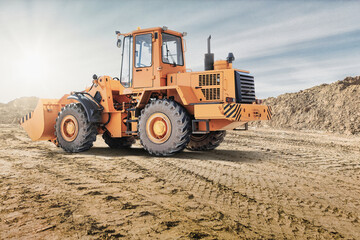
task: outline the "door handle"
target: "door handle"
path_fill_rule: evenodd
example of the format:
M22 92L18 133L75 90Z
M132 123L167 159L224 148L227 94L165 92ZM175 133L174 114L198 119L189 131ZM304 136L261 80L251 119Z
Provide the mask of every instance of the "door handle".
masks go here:
M136 69L136 72L142 71L142 69Z

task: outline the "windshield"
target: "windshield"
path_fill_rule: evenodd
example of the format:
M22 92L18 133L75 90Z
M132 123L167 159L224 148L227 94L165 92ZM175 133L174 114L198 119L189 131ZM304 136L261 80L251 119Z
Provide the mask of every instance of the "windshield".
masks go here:
M183 66L183 60L182 49L181 38L176 36L164 33L162 35L162 59L163 63L166 63L176 65L174 66L179 65Z
M130 87L132 84L132 57L132 47L133 49L132 37L127 37L123 38L122 52L121 57L122 55L121 61L121 65L120 80L121 84L125 87Z

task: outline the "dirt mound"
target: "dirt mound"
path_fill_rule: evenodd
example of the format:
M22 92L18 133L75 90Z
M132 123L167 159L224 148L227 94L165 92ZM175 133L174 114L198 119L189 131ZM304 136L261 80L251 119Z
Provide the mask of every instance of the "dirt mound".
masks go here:
M88 152L68 154L47 141L32 142L20 126L0 125L0 239L55 239L91 239L231 239L360 239L360 181L359 146L360 136L339 136L334 134L262 129L247 131L229 131L223 143L214 151L185 151L175 156L158 158L149 156L138 141L131 149L109 149L101 137Z
M19 122L20 118L26 114L31 111L33 111L36 106L38 101L38 97L23 97L16 99L6 104L0 104L0 123L15 123Z
M349 134L360 134L360 76L355 77L348 77L343 80L330 84L324 84L317 86L295 93L289 93L281 95L276 98L269 98L265 100L265 104L272 106L274 114L272 120L268 122L260 123L275 128L281 128L299 130L318 130Z

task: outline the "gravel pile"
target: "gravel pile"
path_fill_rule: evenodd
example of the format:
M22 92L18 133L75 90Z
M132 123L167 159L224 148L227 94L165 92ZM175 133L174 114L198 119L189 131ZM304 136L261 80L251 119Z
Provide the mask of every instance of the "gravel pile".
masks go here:
M23 97L16 99L6 104L0 104L0 123L6 124L17 123L18 123L21 117L30 112L34 110L38 102L38 98L36 97Z
M262 125L280 129L307 130L317 130L348 134L360 134L360 76L355 77L348 77L343 80L335 82L331 84L324 84L317 86L295 93L289 93L283 94L275 98L272 97L265 100L265 104L272 106L274 114L272 120L267 122L256 123L257 126Z

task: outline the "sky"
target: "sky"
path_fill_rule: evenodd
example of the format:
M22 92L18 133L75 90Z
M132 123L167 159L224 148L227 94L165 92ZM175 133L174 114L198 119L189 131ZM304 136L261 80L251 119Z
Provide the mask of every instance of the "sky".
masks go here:
M351 76L360 75L360 1L192 1L188 0L182 1L97 1L93 0L81 1L40 1L0 0L0 102L5 103L13 99L24 96L37 96L43 98L58 98L72 91L81 91L91 84L93 74L116 77L120 74L120 51L116 46L115 31L128 32L141 28L164 26L180 32L187 32L185 60L187 68L197 71L203 70L207 36L212 35L212 51L215 55L215 60L225 59L230 51L235 55L234 68L249 70L255 78L256 94L258 98L265 98L289 92L294 92L324 83L330 83Z

